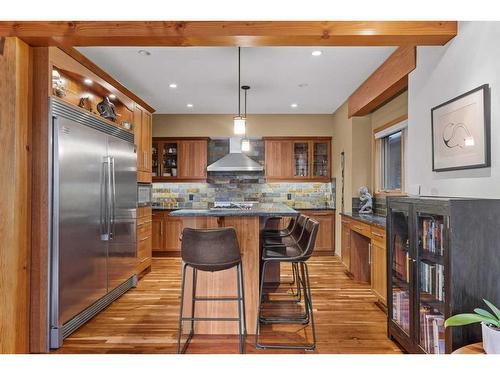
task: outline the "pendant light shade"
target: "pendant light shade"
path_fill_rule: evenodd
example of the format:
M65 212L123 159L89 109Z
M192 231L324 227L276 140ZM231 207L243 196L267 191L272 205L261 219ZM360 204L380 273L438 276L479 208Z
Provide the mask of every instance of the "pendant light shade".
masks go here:
M246 85L240 87L244 90L244 118L246 122L247 114L247 92L250 88L250 86ZM246 136L246 129L245 130L245 137L242 139L241 146L242 151L246 151L244 152L250 151L250 142L248 138ZM245 126L246 127L246 123Z
M234 134L239 135L244 135L246 132L246 120L245 118L240 116L235 116L233 122L234 120Z

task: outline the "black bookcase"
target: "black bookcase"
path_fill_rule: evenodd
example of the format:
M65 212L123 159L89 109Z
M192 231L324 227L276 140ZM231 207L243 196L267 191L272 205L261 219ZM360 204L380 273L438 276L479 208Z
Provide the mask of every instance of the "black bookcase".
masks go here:
M444 320L454 314L471 311L476 307L484 307L483 298L500 305L500 200L486 199L431 197L389 197L387 217L388 281L388 335L410 353L450 353L463 345L481 341L481 330L479 324L444 329Z

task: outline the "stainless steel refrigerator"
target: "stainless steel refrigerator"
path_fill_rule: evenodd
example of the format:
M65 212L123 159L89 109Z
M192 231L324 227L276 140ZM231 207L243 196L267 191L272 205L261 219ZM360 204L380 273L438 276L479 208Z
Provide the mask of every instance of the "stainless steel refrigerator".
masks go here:
M91 115L71 107L56 99L51 99L52 132L51 155L51 229L50 300L50 348L58 348L67 336L125 292L136 284L135 268L136 252L136 213L137 201L136 154L133 135L106 123Z

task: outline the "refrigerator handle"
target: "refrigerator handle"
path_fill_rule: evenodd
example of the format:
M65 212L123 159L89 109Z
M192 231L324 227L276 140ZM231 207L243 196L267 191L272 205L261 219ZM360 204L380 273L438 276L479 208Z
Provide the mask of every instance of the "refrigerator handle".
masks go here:
M113 239L113 237L115 230L115 219L116 191L116 185L115 166L115 162L114 157L110 157L111 173L111 206L110 225L111 223L110 239Z
M110 164L110 160L108 156L103 157L103 182L101 186L101 204L100 224L101 226L101 241L109 241L110 237L109 212L109 194Z

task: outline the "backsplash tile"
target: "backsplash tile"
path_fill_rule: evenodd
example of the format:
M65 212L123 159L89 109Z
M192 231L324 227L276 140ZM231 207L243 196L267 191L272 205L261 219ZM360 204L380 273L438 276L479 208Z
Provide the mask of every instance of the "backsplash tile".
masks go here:
M335 182L330 183L223 183L219 184L207 183L153 183L153 200L154 204L169 208L207 208L214 201L255 201L263 203L283 203L295 208L334 208L335 196Z

